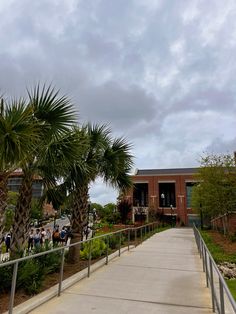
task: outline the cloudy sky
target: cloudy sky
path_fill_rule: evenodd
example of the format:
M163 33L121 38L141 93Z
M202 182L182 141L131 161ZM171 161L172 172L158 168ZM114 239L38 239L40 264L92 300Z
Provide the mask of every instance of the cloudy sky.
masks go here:
M38 1L26 0L0 0L0 92L10 96L24 95L26 86L31 88L37 81L52 83L71 98L78 110L80 122L87 121L109 123L115 136L125 136L133 145L135 168L155 168L188 167L197 166L200 155L204 152L231 152L236 150L236 8L236 0L62 0L42 0ZM102 203L115 201L115 192L98 182L91 190L91 200Z

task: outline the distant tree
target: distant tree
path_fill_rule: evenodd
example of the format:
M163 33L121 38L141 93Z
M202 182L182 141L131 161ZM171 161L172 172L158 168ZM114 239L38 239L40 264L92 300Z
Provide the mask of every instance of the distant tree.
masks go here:
M30 213L31 219L37 219L37 220L42 218L43 216L42 202L41 201L34 198L33 198L31 202L31 208Z
M236 209L236 170L234 157L230 155L210 155L202 158L201 163L196 179L199 182L193 187L192 196L192 208L198 212L203 214L204 217L210 219L219 215L227 213Z

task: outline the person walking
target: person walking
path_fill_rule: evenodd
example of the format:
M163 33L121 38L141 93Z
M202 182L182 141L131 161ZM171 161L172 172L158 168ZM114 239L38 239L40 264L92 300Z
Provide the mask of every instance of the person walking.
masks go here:
M11 239L11 235L12 234L8 233L5 238L6 252L8 253L10 249Z
M44 228L42 226L40 233L40 243L43 247L45 243L46 232Z
M34 231L35 230L31 229L28 237L28 252L32 251L34 246Z
M60 236L59 229L60 228L56 227L53 232L52 237L53 245L58 244L60 241Z
M49 227L46 231L45 240L45 246L48 247L52 239L52 235L50 230Z
M37 227L36 232L34 236L34 246L35 248L39 248L40 246L41 241L40 228L39 230Z

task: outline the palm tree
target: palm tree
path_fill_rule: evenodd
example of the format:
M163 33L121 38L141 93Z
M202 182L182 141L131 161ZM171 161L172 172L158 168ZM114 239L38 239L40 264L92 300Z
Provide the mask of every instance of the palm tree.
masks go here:
M26 158L29 151L34 149L38 139L37 125L32 123L32 109L26 105L25 100L21 99L8 102L2 98L0 101L1 104L0 109L0 237L1 239L4 227L4 215L7 204L7 184L9 175L19 166L20 162Z
M29 102L28 107L32 109L33 122L39 124L39 139L37 147L34 151L28 151L28 157L20 164L23 172L22 182L19 193L19 198L16 206L13 226L12 243L11 250L13 256L24 250L26 243L30 220L30 211L32 196L32 185L34 176L39 175L43 178L46 185L55 184L56 178L60 176L60 171L63 165L69 158L73 158L75 151L73 148L74 143L71 134L71 127L75 121L75 114L71 104L66 96L59 97L59 91L55 91L51 86L42 88L38 85L30 92L28 92L29 98Z
M88 143L81 158L84 163L84 168L77 164L70 168L68 175L65 179L64 185L67 186L72 205L71 222L73 233L73 237L72 242L80 241L83 237L83 233L84 229L87 224L87 216L89 193L89 185L99 176L103 178L104 182L110 184L114 187L124 190L131 187L132 183L128 174L133 164L130 152L130 146L124 138L112 139L110 129L103 125L96 125L92 126L89 124L82 128L81 132L86 134ZM70 248L69 256L70 262L77 262L79 259L79 246Z

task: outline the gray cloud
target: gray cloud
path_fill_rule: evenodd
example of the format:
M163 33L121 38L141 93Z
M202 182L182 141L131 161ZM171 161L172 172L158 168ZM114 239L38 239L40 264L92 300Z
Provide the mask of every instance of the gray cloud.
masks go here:
M235 150L236 84L236 4L234 0L229 0L225 2L196 0L187 1L179 0L143 0L123 1L96 0L46 1L12 0L0 2L0 92L12 96L24 95L26 86L30 87L38 81L52 83L70 96L78 109L80 122L88 120L96 122L109 123L115 135L124 135L133 145L136 167L171 167L196 165L200 155L208 149L222 152ZM99 184L95 194L104 204L113 192L108 191Z

